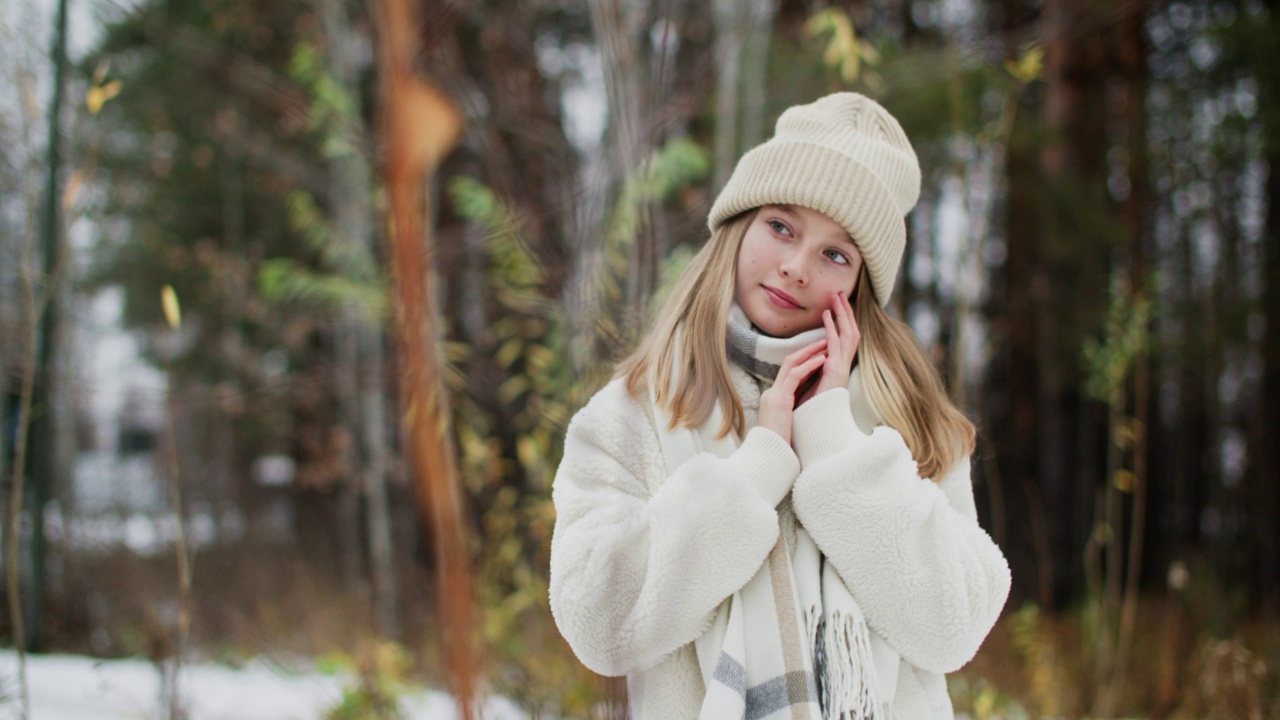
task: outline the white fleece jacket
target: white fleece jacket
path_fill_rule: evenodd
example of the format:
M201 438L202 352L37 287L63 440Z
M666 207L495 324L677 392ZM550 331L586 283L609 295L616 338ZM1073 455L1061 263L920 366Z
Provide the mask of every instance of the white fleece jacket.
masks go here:
M583 664L603 675L626 675L632 714L637 720L696 719L705 690L692 642L706 630L720 604L754 575L781 532L798 520L833 565L865 613L870 626L901 654L893 711L900 720L954 718L943 675L970 661L997 618L1009 593L1010 573L1001 551L977 523L967 458L951 469L940 483L922 479L902 437L890 427L872 427L856 375L849 388L825 391L801 406L794 415L793 448L772 430L752 427L728 459L702 454L675 468L666 468L649 402L631 398L620 379L603 388L573 419L552 491L557 517L552 543L550 601L557 625ZM753 426L759 399L756 384L735 366L734 381Z

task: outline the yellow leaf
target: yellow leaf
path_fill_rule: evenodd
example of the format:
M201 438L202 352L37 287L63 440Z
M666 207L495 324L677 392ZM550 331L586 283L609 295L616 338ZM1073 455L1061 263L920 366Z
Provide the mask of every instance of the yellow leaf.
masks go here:
M858 77L860 70L860 65L858 53L851 53L845 57L844 61L841 65L841 74L842 78L846 84L852 84Z
M1006 68L1019 82L1028 83L1040 79L1043 69L1044 51L1038 47L1032 47L1016 61L1010 60L1005 61Z
M164 284L161 291L163 312L170 327L175 330L179 329L181 322L180 308L178 298L172 286L168 284Z
M1126 469L1119 469L1114 474L1113 481L1118 489L1123 492L1128 493L1132 492L1136 483L1136 475L1132 472Z
M524 354L525 348L523 340L517 336L506 340L494 355L494 362L501 368L509 368L519 358Z
M100 112L105 103L119 94L122 87L122 81L117 79L103 85L96 84L90 87L86 92L85 103L91 114L96 115Z
M87 107L91 114L97 115L106 101L105 92L103 88L99 86L92 86L86 92L85 102Z
M991 716L995 709L996 701L996 694L993 688L987 686L979 694L974 703L974 714L980 718L986 718Z
M527 378L522 375L513 375L500 384L498 390L499 397L505 402L512 402L526 392L529 386Z
M523 468L530 469L538 467L541 463L542 452L537 442L534 438L528 435L522 435L517 440L517 455Z

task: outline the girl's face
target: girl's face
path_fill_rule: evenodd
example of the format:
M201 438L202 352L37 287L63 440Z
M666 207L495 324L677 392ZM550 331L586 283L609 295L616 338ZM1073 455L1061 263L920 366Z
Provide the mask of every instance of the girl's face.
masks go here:
M863 262L861 254L844 228L821 212L798 206L765 206L760 208L744 236L738 256L735 292L735 300L756 327L771 336L786 337L822 326L822 312L832 307L832 295L843 291L851 300Z

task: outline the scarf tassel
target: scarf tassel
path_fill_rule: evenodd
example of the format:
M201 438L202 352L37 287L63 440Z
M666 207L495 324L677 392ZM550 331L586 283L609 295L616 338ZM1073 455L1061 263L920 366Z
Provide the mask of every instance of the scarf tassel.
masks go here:
M813 648L814 670L822 716L828 720L882 720L884 716L877 697L877 684L868 628L865 622L840 611L828 619L819 608L812 607L806 611L806 628Z

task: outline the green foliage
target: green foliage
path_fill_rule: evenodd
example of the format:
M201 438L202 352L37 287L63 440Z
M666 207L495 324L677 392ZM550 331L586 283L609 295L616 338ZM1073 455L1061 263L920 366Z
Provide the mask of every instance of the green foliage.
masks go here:
M400 707L400 699L408 689L406 679L412 665L412 657L405 648L393 642L381 641L364 644L355 658L333 653L326 656L324 666L331 672L351 673L354 681L345 688L338 703L326 712L324 720L400 720L405 717Z
M625 303L628 267L634 260L632 250L637 239L647 227L647 220L654 205L669 201L680 192L703 180L709 175L712 165L711 154L707 149L687 138L676 138L660 148L626 179L609 220L603 252L603 269L594 278L594 288L598 295L598 309L593 325L603 336L613 339L617 345L627 345L636 328L637 319ZM571 365L580 368L587 364L578 358L599 359L590 338L575 337L570 348Z
M303 240L303 246L315 256L318 269L288 257L271 258L263 262L257 275L258 287L265 301L275 304L290 303L327 314L346 306L356 306L370 323L377 324L386 316L388 300L379 270L364 238L337 237L330 219L307 191L295 190L287 198L289 226Z
M480 563L483 640L497 663L498 689L524 701L533 710L563 702L566 697L593 697L578 690L591 679L555 634L546 602L550 536L555 517L550 497L551 478L559 461L563 432L579 392L592 381L572 375L557 351L564 341L564 319L544 287L544 272L520 239L520 221L513 208L476 180L459 176L448 183L448 193L458 214L484 230L488 262L486 282L501 310L489 327L489 359L502 375L497 394L504 407L497 415L465 393L467 376L458 370L447 376L455 391L453 426L459 442L460 466L468 492L481 499L483 536ZM446 350L451 366L475 364L482 350L453 342ZM514 448L504 447L501 435L515 435ZM548 652L548 645L559 646L561 653ZM576 712L587 711L586 699ZM498 434L498 422L507 424Z
M1109 306L1102 340L1086 339L1083 349L1083 359L1086 370L1085 390L1090 397L1110 405L1119 402L1123 392L1123 385L1138 355L1146 350L1149 336L1149 325L1151 314L1151 300L1143 293L1130 293L1124 282L1117 280L1112 283Z
M263 262L259 270L258 284L263 297L269 302L276 304L291 302L319 309L334 310L347 305L356 305L371 322L376 322L386 314L387 298L382 288L338 275L315 271L290 258L277 258Z
M292 196L320 173L315 140L280 103L298 89L283 77L291 47L308 44L307 24L297 20L311 10L301 3L283 2L238 10L219 4L148 2L106 29L100 45L85 63L93 69L110 62L127 89L101 107L98 117L111 141L102 145L95 184L104 190L92 209L99 239L85 287L122 286L126 292L125 322L132 327L152 328L163 319L156 298L166 283L182 293L185 333L191 336L174 359L174 369L183 377L249 385L258 356L305 334L299 314L271 315L255 283L263 258L288 258L306 267L312 262L310 243L298 233ZM208 348L223 347L234 336L240 355L233 360ZM284 265L269 271L282 279ZM296 357L291 368L308 365Z
M1032 716L1014 698L986 679L979 676L972 676L962 672L952 674L947 676L948 691L957 714L963 713L974 720L1029 720Z
M668 200L677 192L707 177L711 168L710 152L689 138L676 138L658 150L625 181L609 224L608 244L616 249L629 248L643 227L644 208L650 204Z
M454 211L484 232L489 296L497 305L482 348L452 342L445 351L453 370L447 376L455 392L453 424L459 442L461 471L468 491L480 501L483 536L480 587L483 604L483 637L499 665L499 689L525 702L533 713L552 708L572 716L586 715L597 699L596 678L578 663L555 630L547 606L550 539L555 517L550 495L551 482L561 456L564 431L574 409L599 388L610 372L609 358L590 352L577 367L563 359L571 330L560 303L546 288L546 273L521 239L521 221L513 207L477 180L459 176L446 185ZM630 251L646 222L646 207L667 201L710 172L709 153L689 140L675 140L660 150L625 182L607 230L602 270L587 287L603 300L583 346L597 348L601 337L615 332ZM493 368L500 410L483 406L466 392L469 375L482 367ZM688 263L689 250L676 253L676 265ZM509 447L502 438L514 437Z
M320 265L325 268L357 280L372 281L380 286L379 269L374 256L367 244L369 239L340 237L334 232L332 221L310 193L303 190L294 190L286 198L289 226L303 241L303 246L316 254Z
M359 143L354 131L358 118L356 99L347 92L339 81L327 72L321 52L310 40L297 43L288 64L288 74L290 78L309 91L311 101L307 113L307 129L321 134L320 150L323 157L332 159L349 155L357 151Z
M690 264L697 253L698 248L690 245L677 245L668 255L663 263L657 286L650 304L650 312L655 314L671 291L682 274Z
M488 276L490 289L503 307L516 310L535 310L541 315L546 315L551 306L543 293L544 273L538 262L523 244L518 235L519 221L515 210L498 199L490 189L473 179L461 175L449 183L450 197L457 212L464 218L481 226L484 230L490 266Z
M1012 644L1025 668L1029 683L1027 689L1037 716L1057 717L1062 715L1065 709L1061 692L1069 686L1055 638L1046 624L1044 615L1038 606L1032 603L1027 603L1015 613L1012 619Z

